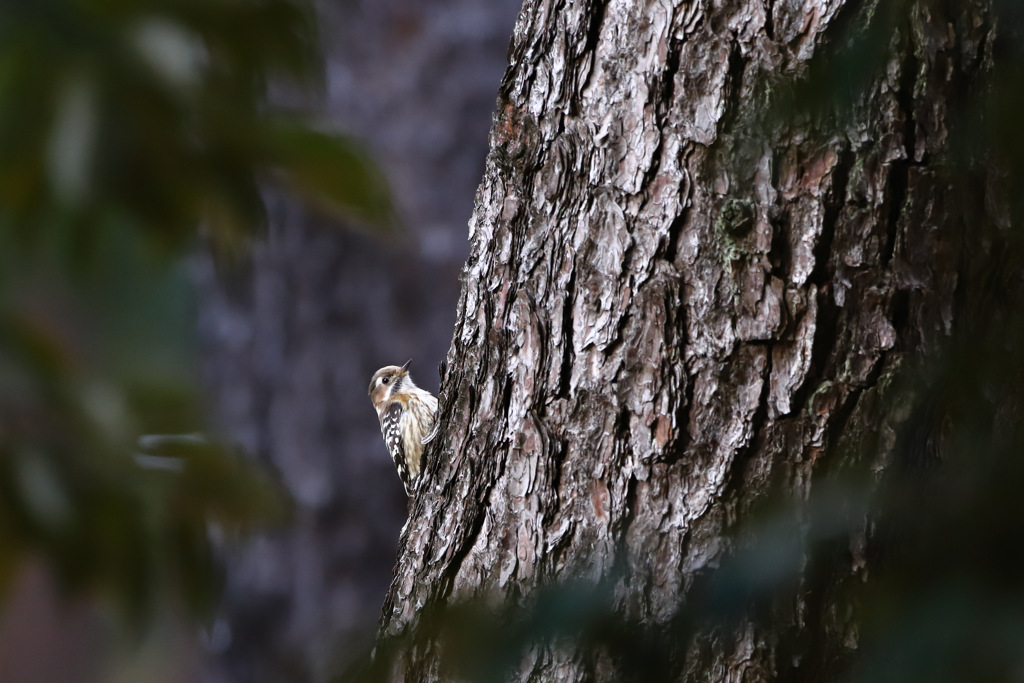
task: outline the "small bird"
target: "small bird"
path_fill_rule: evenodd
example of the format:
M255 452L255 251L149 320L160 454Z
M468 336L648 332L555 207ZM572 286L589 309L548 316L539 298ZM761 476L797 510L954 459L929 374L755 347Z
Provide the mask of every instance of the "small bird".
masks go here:
M401 366L385 366L374 374L369 386L368 394L378 415L385 444L393 459L407 494L411 496L416 489L424 446L434 435L433 430L438 404L437 399L428 392L416 386L408 372L411 360Z

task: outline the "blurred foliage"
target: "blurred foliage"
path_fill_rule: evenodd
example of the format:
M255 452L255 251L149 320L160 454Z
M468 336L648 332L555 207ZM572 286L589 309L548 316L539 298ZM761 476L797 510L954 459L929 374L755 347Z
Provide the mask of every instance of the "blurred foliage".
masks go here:
M625 566L600 585L561 584L547 587L497 611L479 604L427 605L410 633L380 639L374 652L342 674L338 680L389 681L396 658L425 650L441 653L453 680L507 681L531 648L566 648L589 667L610 666L620 681L707 680L711 652L731 649L735 630L748 621L760 626L773 652L771 671L746 671L749 680L860 681L1020 681L1024 666L1024 330L1024 192L1024 129L1017 118L1024 109L1024 2L996 0L997 35L988 77L961 86L951 106L949 158L934 163L964 208L966 238L955 304L956 325L951 336L935 340L935 354L889 367L875 399L891 414L903 413L892 460L879 479L877 434L848 436L820 460L809 501L785 496L766 501L746 518L725 545L732 548L717 567L692 575L685 603L670 622L653 627L622 616L630 584ZM797 120L830 120L838 128L849 120L849 107L877 78L898 27L907 28L912 4L928 12L929 2L861 2L803 75L773 83L767 109L750 108L750 137L767 136ZM939 16L971 8L937 0L931 9ZM752 140L751 149L762 150L764 137Z
M216 244L235 245L262 222L258 174L274 175L343 213L381 222L388 214L382 183L351 144L339 137L316 132L294 117L272 112L264 103L268 83L312 83L318 69L317 42L311 7L303 0L6 0L0 7L0 203L14 233L31 242L60 224L81 244L104 222L128 222L157 244L176 247L191 241L200 219Z
M267 477L241 458L202 438L159 439L149 435L200 433L207 427L196 383L194 296L184 256L203 239L221 251L236 249L263 224L261 186L276 180L332 211L385 226L390 212L383 182L356 146L342 137L315 129L296 113L268 105L268 87L315 87L319 74L318 36L310 3L305 0L4 0L0 5L0 592L7 590L26 559L43 557L67 590L105 597L134 619L147 617L160 602L183 600L193 615L210 607L218 585L209 537L282 517L286 505Z

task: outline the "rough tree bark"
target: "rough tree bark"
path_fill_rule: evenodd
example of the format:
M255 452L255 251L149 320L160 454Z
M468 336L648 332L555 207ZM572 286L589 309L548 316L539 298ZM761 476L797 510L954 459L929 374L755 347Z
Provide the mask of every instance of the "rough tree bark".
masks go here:
M886 397L901 366L928 355L957 322L954 298L965 228L982 204L961 202L938 163L947 153L951 101L987 70L995 28L986 2L911 2L884 37L883 58L842 118L811 109L796 117L764 115L775 90L807 76L813 58L827 50L839 56L851 30L885 21L878 3L837 0L652 2L526 0L517 23L491 134L491 147L470 228L472 252L464 270L458 317L442 388L442 436L428 449L425 479L401 542L396 575L384 607L380 643L398 643L390 674L410 680L444 680L437 640L395 640L419 627L424 606L441 607L476 598L524 604L546 584L577 580L612 581L616 610L631 623L653 627L670 622L689 598L695 578L729 551L729 535L757 503L778 491L805 500L828 472L843 467L841 441L870 441L874 471L886 470L905 411L890 411ZM803 593L770 628L742 618L725 638L700 635L678 645L676 676L698 680L766 680L793 670L823 674L857 645L856 626L831 587L867 578L863 536L852 535L847 564L816 597ZM516 680L613 680L618 664L599 649L541 644L528 647L514 668ZM813 644L801 652L780 652L778 635L788 630L813 632Z

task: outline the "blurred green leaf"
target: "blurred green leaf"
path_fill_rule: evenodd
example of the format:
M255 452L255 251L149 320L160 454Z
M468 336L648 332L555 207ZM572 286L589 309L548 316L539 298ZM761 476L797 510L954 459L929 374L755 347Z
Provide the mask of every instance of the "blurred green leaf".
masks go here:
M158 437L201 433L209 429L196 379L193 288L184 256L201 241L233 250L259 231L264 219L262 184L276 179L338 214L383 224L389 214L385 185L369 160L349 140L317 131L293 108L274 107L266 98L270 85L314 89L321 75L319 43L311 0L10 0L0 4L0 592L27 559L44 557L66 590L104 597L134 619L148 617L159 605L184 603L195 615L211 606L218 584L210 536L228 536L283 519L287 511L280 490L252 462L209 440Z
M87 237L104 221L123 220L147 235L154 245L173 250L189 243L201 224L216 245L236 245L262 226L263 217L258 178L263 171L282 170L292 188L365 221L383 221L387 214L385 186L367 158L340 137L317 132L295 115L267 105L265 94L270 83L299 83L312 88L319 74L318 36L308 0L40 0L0 3L0 206L24 241L32 243L55 222L74 216L75 230Z
M324 209L341 217L356 218L382 226L389 225L392 219L390 205L383 177L368 170L369 162L365 154L345 138L317 131L298 125L279 125L270 132L270 156L293 188Z

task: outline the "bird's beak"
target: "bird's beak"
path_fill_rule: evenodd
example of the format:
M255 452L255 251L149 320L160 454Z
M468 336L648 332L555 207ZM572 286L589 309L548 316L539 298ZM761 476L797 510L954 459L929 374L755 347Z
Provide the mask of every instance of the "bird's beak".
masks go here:
M413 359L409 359L401 368L401 370L405 373L407 373Z

